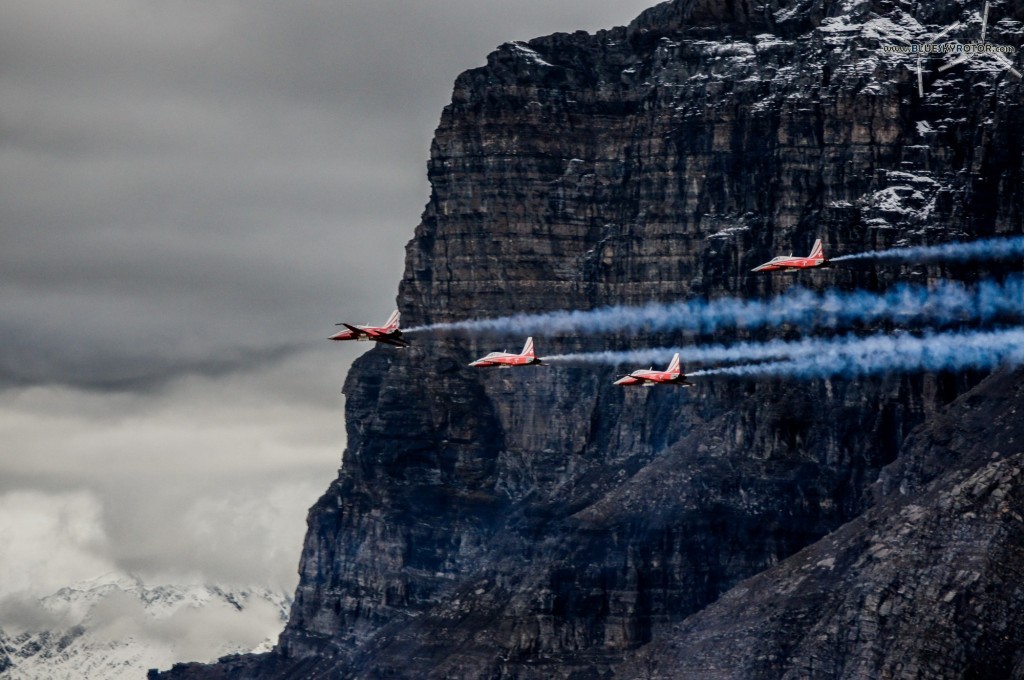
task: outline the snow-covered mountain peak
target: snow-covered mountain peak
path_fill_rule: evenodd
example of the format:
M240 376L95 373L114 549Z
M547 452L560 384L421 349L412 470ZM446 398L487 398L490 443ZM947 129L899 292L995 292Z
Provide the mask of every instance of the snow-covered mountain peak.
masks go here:
M63 588L35 602L20 602L0 620L0 680L25 680L71 678L140 678L151 667L168 667L177 661L212 660L226 654L271 649L286 619L291 600L286 595L255 587L234 588L216 585L147 585L138 576L122 573L111 573Z

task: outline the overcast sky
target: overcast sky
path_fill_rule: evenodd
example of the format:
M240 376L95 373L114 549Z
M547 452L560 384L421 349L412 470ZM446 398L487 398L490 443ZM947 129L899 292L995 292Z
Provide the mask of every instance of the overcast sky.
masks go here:
M358 347L326 342L335 321L382 322L394 306L405 250L428 195L425 172L430 140L457 73L479 65L498 44L560 31L595 30L628 23L653 0L336 0L332 2L251 0L4 0L0 28L0 546L0 596L40 594L109 571L132 571L151 583L210 581L294 589L306 511L335 475L345 443L340 387Z

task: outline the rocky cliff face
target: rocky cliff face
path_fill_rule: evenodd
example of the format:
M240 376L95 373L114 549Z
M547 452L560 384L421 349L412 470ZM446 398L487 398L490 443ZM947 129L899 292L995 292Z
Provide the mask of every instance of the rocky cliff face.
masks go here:
M883 471L877 504L861 516L776 567L745 582L616 669L621 677L640 678L1016 678L1024 675L1024 579L1024 482L1021 478L1024 434L1024 371L997 373L910 437L898 461Z
M947 466L920 435L904 444L915 425L969 430L976 411L947 405L982 376L908 375L817 382L706 380L693 390L622 391L603 370L554 367L495 372L469 371L467 361L522 337L418 336L409 350L373 349L356 363L346 382L348 446L340 476L311 510L295 605L278 647L269 656L232 658L215 667L178 666L166 677L591 677L599 673L676 677L717 667L714 655L694 653L717 630L724 677L767 677L818 672L817 659L854 677L864 668L892 669L890 677L925 677L927 649L908 646L857 665L858 642L878 611L827 590L857 583L866 599L881 579L909 567L913 586L873 635L918 636L929 593L950 605L946 632L974 623L963 651L1006 655L998 636L1019 633L1019 609L1006 605L1003 629L969 612L983 600L943 599L961 581L976 589L1000 583L988 570L997 558L1013 559L1013 521L990 513L963 522L958 509L989 502L928 486ZM678 0L654 7L624 29L559 35L498 47L484 67L461 74L436 133L429 166L432 195L408 251L398 299L406 325L527 312L707 296L770 296L791 285L883 288L898 280L979 275L949 267L852 267L781 277L750 275L748 269L781 251L802 251L821 236L829 253L1022 231L1020 85L986 62L926 75L927 94L919 96L912 60L879 50L878 29L905 34L970 16L962 3L858 2L701 2ZM1018 497L1013 440L958 482L1002 489L995 512ZM536 334L540 353L700 341L673 335L562 337ZM943 556L942 539L978 528L981 555L963 575L932 568L915 550ZM995 3L1000 18L989 39L1021 42L1021 10ZM819 617L825 602L846 621L825 654L818 629L836 623ZM772 595L752 613L737 615L757 573ZM810 595L791 605L786 595L801 586L818 588ZM908 525L921 545L897 539ZM762 658L761 640L774 644L771 660ZM788 581L807 571L815 583Z

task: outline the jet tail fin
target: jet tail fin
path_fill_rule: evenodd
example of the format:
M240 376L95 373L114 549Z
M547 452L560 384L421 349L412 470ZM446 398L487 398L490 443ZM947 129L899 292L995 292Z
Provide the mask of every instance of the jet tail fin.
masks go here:
M527 339L520 356L535 358L535 353L533 337L532 336Z
M396 309L391 315L383 327L388 330L393 330L398 329L400 320L400 312Z
M808 259L824 259L822 243L821 239L817 239L814 243L813 247Z
M665 372L678 374L681 372L680 363L680 354L676 353L670 363Z

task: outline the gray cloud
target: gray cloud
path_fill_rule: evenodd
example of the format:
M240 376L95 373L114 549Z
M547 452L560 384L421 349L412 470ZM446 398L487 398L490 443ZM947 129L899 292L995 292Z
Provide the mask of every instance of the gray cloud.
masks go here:
M8 635L18 635L27 631L53 630L63 626L61 616L48 611L37 598L24 594L17 594L4 597L0 595L0 622L2 622L2 631Z
M256 370L214 376L194 375L176 379L157 392L145 393L85 391L59 386L41 386L0 393L0 432L5 433L0 455L0 532L6 547L0 558L0 573L11 594L24 591L45 595L57 586L115 569L137 573L151 583L208 580L236 585L261 584L288 591L293 587L307 510L337 471L344 440L341 415L340 370L324 370L328 358L319 350L311 356L303 352ZM37 559L46 569L29 568Z
M114 563L106 556L110 546L102 521L102 506L94 494L83 491L59 493L44 493L33 491L13 491L0 495L0 538L4 547L0 557L0 598L14 598L4 606L16 606L18 596L27 593L49 593L70 581L88 578L111 569Z

